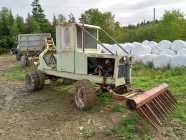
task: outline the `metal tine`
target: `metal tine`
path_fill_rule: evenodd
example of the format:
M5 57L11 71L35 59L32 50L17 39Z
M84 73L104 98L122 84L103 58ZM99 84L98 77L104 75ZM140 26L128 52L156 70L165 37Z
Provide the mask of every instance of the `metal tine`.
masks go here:
M152 102L153 101L149 102L149 105L150 107L160 120L161 121L162 121L162 117L160 113L157 109Z
M159 126L159 124L152 115L151 113L145 105L144 104L143 109L146 113L146 114L149 118L151 122L152 122L158 126Z
M165 95L166 97L170 99L170 100L176 109L176 104L175 100L171 97L169 92L168 91Z
M160 95L158 96L159 98L167 109L169 114L170 111L171 113L172 111L169 104L168 104L166 100L163 100L163 97Z
M145 118L154 128L158 129L158 127L148 116L144 111L142 107L140 108L138 108L137 111L143 118L144 115Z
M170 96L170 97L175 103L176 104L177 104L177 100L175 98L168 89L167 94L168 92L168 96Z
M171 111L173 111L173 107L171 101L170 103L169 98L168 100L165 96L165 94L161 94L163 95L159 95L160 97L164 102L165 103L166 103L167 108Z
M151 103L154 108L157 112L157 114L161 120L161 121L165 121L166 119L163 112L160 108L158 104L157 106L154 100L152 100Z
M168 101L172 110L172 111L176 108L172 101L171 102L170 98L167 97L167 93L165 94L163 94L162 97Z
M157 97L158 101L162 106L166 112L167 113L169 113L169 111L165 104L164 103L158 95Z
M158 125L162 125L162 123L158 116L156 115L149 104L148 104L143 105L147 107L146 108L150 111L149 112L151 115L153 119L154 120L155 120Z
M157 104L159 108L160 110L161 108L161 110L166 117L167 119L168 115L167 112L165 110L158 100L159 99L154 98L155 105L156 104Z

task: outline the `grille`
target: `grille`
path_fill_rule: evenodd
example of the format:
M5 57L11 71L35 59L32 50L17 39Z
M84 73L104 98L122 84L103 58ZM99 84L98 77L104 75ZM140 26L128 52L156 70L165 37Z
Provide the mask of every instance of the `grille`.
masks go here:
M118 76L118 78L123 78L121 77L125 78L126 83L130 83L131 77L131 69L129 64L122 64L124 65L119 65Z

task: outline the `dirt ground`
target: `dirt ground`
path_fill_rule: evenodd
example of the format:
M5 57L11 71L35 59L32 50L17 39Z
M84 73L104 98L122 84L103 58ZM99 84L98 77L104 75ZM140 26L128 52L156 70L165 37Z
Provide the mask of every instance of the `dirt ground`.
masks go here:
M8 80L0 76L0 140L87 140L85 139L94 140L115 140L120 139L110 136L106 136L104 132L106 128L109 128L118 123L122 117L123 113L116 113L112 112L105 107L104 107L99 111L81 112L75 108L73 101L72 95L67 92L66 88L63 88L63 86L59 86L58 85L56 89L53 84L47 84L43 90L37 92L31 93L26 92L24 86L24 81ZM171 132L173 128L167 127L164 134L160 133L156 133L155 139L160 140L175 140L179 139L176 135L186 135L186 130L178 130L182 128L177 127L177 134ZM0 72L6 71L6 69L10 68L16 65L16 62L14 57L7 58L6 56L4 57L0 57Z

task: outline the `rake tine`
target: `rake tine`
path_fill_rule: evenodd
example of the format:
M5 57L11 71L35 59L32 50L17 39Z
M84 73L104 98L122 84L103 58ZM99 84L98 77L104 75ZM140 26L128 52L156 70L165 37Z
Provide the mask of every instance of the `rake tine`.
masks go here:
M171 101L173 106L174 106L175 109L176 107L176 103L172 97L168 95L170 94L168 93L164 95Z
M162 102L166 108L168 113L171 112L172 112L172 111L169 104L168 104L166 100L163 100L163 98L160 94L159 98Z
M157 116L160 120L161 121L162 121L162 117L160 113L157 109L152 102L153 101L149 102L149 105L153 111Z
M177 103L177 101L175 97L171 94L169 90L167 92L169 97L175 102L176 105Z
M168 114L169 111L168 108L166 106L159 96L157 96L157 98L159 102Z
M166 95L167 93L161 96L166 100L167 100L168 103L169 101L170 106L172 110L172 112L175 108L174 104L172 102Z
M143 110L142 108L138 108L137 111L142 117L144 116L149 123L156 129L158 129L158 127L149 117Z
M158 102L156 98L154 100L155 102L160 108L165 116L168 117L167 113L164 109L162 105Z
M156 104L154 100L152 100L152 104L157 111L159 113L156 113L160 116L158 117L162 119L162 120L166 120L164 115L162 111L159 106L158 104L156 107Z
M166 105L169 110L172 111L173 111L173 107L171 101L170 103L169 99L167 99L164 95L160 95L161 99L168 105Z
M162 125L161 121L158 117L154 112L150 106L151 105L146 104L145 105L154 119L157 123L157 124Z

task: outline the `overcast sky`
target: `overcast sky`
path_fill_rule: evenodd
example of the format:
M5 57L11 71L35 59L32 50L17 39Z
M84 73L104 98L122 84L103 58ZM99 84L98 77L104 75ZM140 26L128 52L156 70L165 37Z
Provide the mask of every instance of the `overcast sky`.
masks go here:
M115 19L121 23L122 25L135 24L144 20L152 20L153 18L153 8L156 8L156 14L158 19L162 16L165 10L167 10L180 9L185 15L186 13L186 0L40 0L43 8L47 17L51 20L54 14L55 15L62 14L66 16L72 13L74 14L77 19L81 14L81 13L90 8L98 8L102 11L110 11L115 15ZM25 17L27 16L28 12L31 12L31 2L34 0L0 0L0 8L5 7L7 7L11 9L14 15L18 14Z

